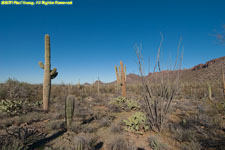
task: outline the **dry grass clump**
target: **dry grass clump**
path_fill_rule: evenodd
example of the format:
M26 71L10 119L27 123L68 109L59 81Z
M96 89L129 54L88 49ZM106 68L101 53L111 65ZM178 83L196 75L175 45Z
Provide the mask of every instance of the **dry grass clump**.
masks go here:
M165 143L161 142L160 138L157 136L152 135L152 137L151 135L148 139L149 145L153 150L167 150L168 149L168 145Z
M112 125L111 128L111 132L114 133L121 133L122 129L122 126L120 125Z
M63 121L52 120L46 123L46 125L47 129L51 131L52 130L56 130L63 129L65 126L65 122Z
M43 114L38 112L31 112L28 114L26 114L18 116L15 117L14 122L15 124L19 125L24 123L31 124L35 122L37 122L41 120L42 118L43 120Z
M108 150L136 150L135 144L134 146L133 143L128 143L128 141L124 140L122 137L118 136L117 136L113 138L112 139L111 143L106 146Z
M6 134L5 135L1 135L0 148L2 150L26 150L31 149L33 143L39 140L44 138L47 135L42 133L41 133L37 130L36 129L29 126L24 126L22 127L13 127L6 130Z

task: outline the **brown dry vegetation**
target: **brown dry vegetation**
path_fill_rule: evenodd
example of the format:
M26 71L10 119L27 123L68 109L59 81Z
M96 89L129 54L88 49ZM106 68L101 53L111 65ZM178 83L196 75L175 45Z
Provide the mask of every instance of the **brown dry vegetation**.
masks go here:
M118 100L121 93L116 90L114 83L105 84L101 83L99 95L97 91L97 84L89 85L52 85L50 108L48 113L42 111L42 85L33 85L21 82L11 79L4 83L0 84L0 101L6 100L18 102L21 102L7 112L0 112L0 149L5 150L45 149L46 150L73 150L78 142L84 143L86 150L225 150L225 101L221 79L221 67L225 68L225 56L202 65L181 71L181 84L178 93L171 105L168 120L165 126L161 132L154 132L150 130L141 133L131 132L125 129L125 124L123 120L127 119L133 114L140 111L145 113L144 104L144 100L142 97L143 91L140 82L141 80L139 76L132 74L127 76L127 98L138 105L140 107L130 107L125 103L118 105L110 102L114 99ZM68 94L76 95L75 108L71 131L66 131L65 126L65 100ZM209 99L208 84L212 86L212 100ZM154 74L150 74L147 78L151 79ZM173 72L170 72L170 76L173 77Z

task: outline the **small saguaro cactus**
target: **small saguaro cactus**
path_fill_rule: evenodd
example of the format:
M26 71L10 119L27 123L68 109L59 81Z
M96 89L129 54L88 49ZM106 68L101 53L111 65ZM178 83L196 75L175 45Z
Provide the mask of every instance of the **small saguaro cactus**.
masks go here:
M45 37L45 64L44 64L41 62L39 62L39 64L40 68L44 69L44 74L43 91L43 109L44 111L48 111L50 98L51 86L51 79L54 79L58 74L56 67L55 69L54 67L51 71L51 67L50 56L51 58L50 51L50 38L48 34L46 34Z
M122 96L126 97L126 67L127 66L123 67L123 63L124 62L120 61L119 71L117 68L117 66L115 66L116 77L117 79L117 84L121 86L122 92Z
M100 81L98 76L97 88L97 92L99 95L100 91Z
M211 86L208 82L208 88L209 96L208 94L209 100L212 100L212 91Z
M85 140L81 137L76 137L78 136L74 137L72 142L74 143L74 150L84 150L85 148Z
M72 120L73 122L74 107L75 100L75 96L73 95L68 95L66 99L65 106L65 118L68 131L69 129L70 131Z
M222 67L222 77L223 89L223 93L225 97L225 80L224 71ZM225 63L224 64L225 66Z

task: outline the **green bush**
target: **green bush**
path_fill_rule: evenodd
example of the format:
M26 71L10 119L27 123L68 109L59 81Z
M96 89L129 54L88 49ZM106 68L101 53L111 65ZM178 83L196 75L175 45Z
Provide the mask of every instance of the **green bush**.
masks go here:
M3 100L1 101L0 102L0 110L1 112L5 112L9 114L16 114L21 113L23 106L23 102L19 100Z
M148 127L146 116L141 112L137 112L135 113L126 120L123 120L123 121L125 124L126 125L125 130L141 134L143 134L143 132L145 132L149 130L149 125Z
M124 109L135 110L139 110L140 108L139 104L137 104L139 103L133 100L130 100L124 97L118 97L113 99L108 103L114 105L115 105L119 107Z
M163 143L159 140L158 136L151 136L148 138L149 144L149 146L154 150L167 150L168 149L168 145Z

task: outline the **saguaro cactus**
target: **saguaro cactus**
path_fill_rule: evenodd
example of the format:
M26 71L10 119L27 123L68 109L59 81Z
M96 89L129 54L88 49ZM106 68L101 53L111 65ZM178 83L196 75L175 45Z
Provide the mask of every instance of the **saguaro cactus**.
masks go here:
M85 148L85 140L81 137L74 137L73 140L74 146L74 150L84 150Z
M123 67L123 63L124 62L120 61L119 71L117 68L117 66L115 66L116 77L117 79L117 84L121 86L122 92L122 96L126 97L126 67L127 66Z
M70 131L71 124L73 120L74 108L75 98L76 97L72 95L68 95L66 99L65 106L65 117L68 131L69 129Z
M208 82L208 91L209 95L208 93L209 100L212 100L212 91L211 86Z
M43 91L43 110L48 111L50 98L51 86L51 79L54 79L58 74L56 67L55 69L54 67L51 71L50 52L50 38L48 34L46 34L45 37L45 64L44 64L41 62L39 62L39 64L40 68L44 69L44 74Z
M100 81L98 76L97 90L97 91L99 95L100 89Z
M225 80L224 71L222 67L222 76L223 88L223 93L225 97ZM225 63L224 62L224 64L225 64Z

